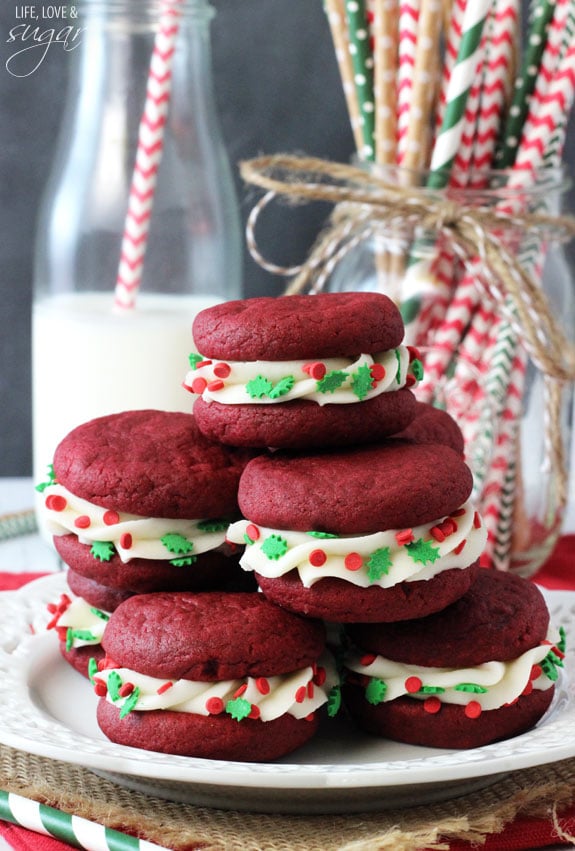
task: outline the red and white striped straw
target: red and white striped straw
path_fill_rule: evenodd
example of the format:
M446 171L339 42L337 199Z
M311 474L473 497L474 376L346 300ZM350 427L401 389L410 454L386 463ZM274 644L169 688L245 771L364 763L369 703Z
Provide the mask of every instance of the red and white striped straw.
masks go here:
M398 148L397 157L398 165L402 164L406 151L407 135L410 119L410 111L417 43L418 24L420 12L420 0L400 0L399 15L399 48L397 82L397 142Z
M165 126L170 101L173 60L184 0L163 0L161 9L159 26L155 39L150 66L144 107L140 125L135 164L130 190L121 249L121 256L115 289L114 308L121 310L132 310L135 306L136 298L142 279L159 166L162 158Z

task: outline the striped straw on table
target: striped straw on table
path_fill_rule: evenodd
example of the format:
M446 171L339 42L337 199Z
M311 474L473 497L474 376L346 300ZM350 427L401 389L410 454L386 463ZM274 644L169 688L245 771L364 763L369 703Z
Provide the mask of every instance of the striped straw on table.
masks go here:
M65 842L74 847L91 851L169 851L165 847L119 832L83 818L69 814L16 794L0 790L0 818L8 822Z

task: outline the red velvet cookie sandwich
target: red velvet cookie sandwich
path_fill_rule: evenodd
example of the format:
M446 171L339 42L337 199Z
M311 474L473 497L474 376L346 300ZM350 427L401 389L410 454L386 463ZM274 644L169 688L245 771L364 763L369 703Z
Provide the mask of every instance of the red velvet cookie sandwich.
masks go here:
M65 563L78 573L103 585L131 592L159 590L220 587L238 573L237 562L223 542L230 517L238 516L237 491L241 471L254 453L213 444L200 433L191 414L146 410L125 412L94 419L72 430L56 448L52 479L38 488L43 494L44 523L54 537L54 544Z
M197 396L193 411L204 435L230 445L283 448L300 448L354 445L377 441L406 427L415 414L415 399L409 388L423 374L417 351L401 344L405 330L398 310L387 296L375 293L324 293L313 296L262 297L229 302L200 311L193 324L194 343L200 354L190 356L192 367L183 385Z
M134 596L119 606L110 618L102 638L107 658L98 666L92 665L91 675L99 701L97 712L98 723L106 736L116 743L167 753L215 759L250 761L267 761L277 759L306 743L318 729L320 709L339 688L331 657L325 648L325 627L318 621L301 618L275 606L258 593L160 593Z
M348 673L342 690L349 711L360 727L374 734L403 742L441 748L472 748L517 735L533 727L549 707L565 649L564 632L549 628L549 616L544 599L535 585L512 574L483 569L466 595L443 611L422 619L392 624L348 624L346 631L352 643L344 663Z
M390 439L385 445L305 455L279 452L250 461L240 479L239 502L244 519L229 526L228 540L248 544L239 564L246 570L254 570L262 592L272 601L295 612L334 621L394 621L425 616L452 603L467 591L477 571L486 536L480 517L468 501L472 488L472 474L458 453L446 446L409 444Z
M393 437L415 443L428 443L443 444L449 446L462 455L465 447L463 434L458 424L447 411L437 408L430 404L418 401L416 407L416 413L414 419L405 429Z

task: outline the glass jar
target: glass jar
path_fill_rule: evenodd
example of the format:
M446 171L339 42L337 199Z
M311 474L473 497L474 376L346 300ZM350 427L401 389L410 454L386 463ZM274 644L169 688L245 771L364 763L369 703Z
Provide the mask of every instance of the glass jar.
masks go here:
M482 563L531 577L548 557L559 535L567 500L574 381L547 375L547 367L525 344L525 334L512 299L497 294L498 288L476 258L460 259L446 231L434 232L402 221L400 216L382 221L361 206L352 206L335 212L337 222L348 216L347 248L322 285L329 291L360 290L385 292L398 303L406 325L406 342L420 347L427 373L415 392L419 399L448 410L458 422L464 434L467 461L474 474L474 496L488 528L489 539ZM429 174L403 174L397 169L376 169L382 180L395 186L414 186L430 204L448 202L458 208L505 212L517 217L517 225L497 231L491 222L488 231L531 278L543 295L558 332L573 345L575 341L575 293L573 272L565 253L566 238L558 227L521 227L522 217L530 214L561 215L569 183L562 169L541 170L526 183L524 176L501 172L471 176L465 188L429 189Z
M212 83L209 25L213 12L206 0L81 0L72 7L79 34L69 55L69 83L60 140L38 219L35 255L33 322L33 401L34 475L37 482L44 481L56 444L74 426L93 417L125 409L148 408L191 410L190 397L181 386L192 344L191 327L195 312L211 303L241 297L241 242L239 208L216 113ZM135 256L144 257L128 309L118 308L118 280L121 255L135 268Z

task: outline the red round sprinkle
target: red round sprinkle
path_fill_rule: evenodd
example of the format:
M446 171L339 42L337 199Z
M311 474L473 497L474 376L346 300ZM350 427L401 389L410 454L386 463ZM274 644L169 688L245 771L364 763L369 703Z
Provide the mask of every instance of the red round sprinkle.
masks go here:
M310 553L309 557L309 561L312 566L317 567L321 567L325 563L327 559L327 555L323 550L319 549L315 549Z
M372 378L376 381L381 381L385 377L386 373L385 367L379 363L375 363L370 367L370 371Z
M234 692L233 697L236 698L240 697L243 693L244 694L247 689L247 685L248 684L244 683Z
M440 711L441 707L441 702L439 698L435 696L433 696L426 699L423 704L423 707L426 712L430 714L435 714Z
M259 719L261 712L260 714L260 709L257 705L253 704L251 706L251 710L247 717L253 720L255 720Z
M229 364L222 362L218 362L214 367L213 371L216 376L221 379L225 379L229 376L231 372L231 368Z
M345 568L351 571L357 571L362 567L363 563L363 559L361 555L357 553L353 552L346 556L344 562Z
M260 677L256 679L256 689L263 695L267 695L270 691L270 685L268 679L264 677Z
M168 681L164 683L157 689L157 694L160 695L164 693L174 686L172 681Z
M115 511L111 510L107 510L103 516L103 521L105 525L109 526L114 525L120 522L119 514Z
M207 386L207 382L205 378L201 377L197 377L193 379L191 386L192 392L193 392L199 395L203 393Z
M223 700L219 697L215 696L209 698L206 702L205 707L209 714L215 715L220 714L224 711L225 707Z
M120 547L124 549L131 549L133 542L132 535L129 533L123 533L120 538Z
M415 360L421 360L421 355L419 351L416 347L412 346L407 346L407 349L409 353L410 358L410 362L413 362Z
M522 695L526 695L530 694L533 690L533 684L530 680L526 685L522 692Z
M362 666L368 666L372 664L376 659L377 658L376 654L366 654L361 657L360 662Z
M474 528L480 528L481 526L481 518L480 514L476 511L474 514L473 524Z
M121 697L128 697L134 690L134 684L130 682L126 682L119 688L118 692Z
M204 359L206 360L199 361L196 363L195 368L196 370L206 366L208 366L212 364L212 360L208 359Z
M463 539L457 546L454 550L454 554L459 555L462 551L464 548L466 544L466 539Z
M398 545L403 546L413 542L414 538L412 529L407 529L396 532L395 538Z
M249 524L246 528L246 533L251 541L255 541L259 539L260 535L260 531L257 526L253 524Z
M104 680L94 678L94 690L97 696L101 697L105 697L107 693L107 686Z
M56 627L56 633L60 641L66 641L67 637L68 629L68 627ZM52 623L46 627L48 628L52 628Z
M409 388L410 387L417 383L417 379L416 378L413 374L409 373L408 373L406 377L406 379L405 386Z
M479 702L475 701L472 701L466 705L465 710L465 714L468 718L473 719L478 718L481 714L482 708Z
M532 666L530 674L530 678L531 680L535 680L539 678L542 674L543 673L542 669L540 665L537 664Z
M46 497L45 504L47 509L59 512L64 510L67 506L67 500L62 495L52 494Z
M318 667L314 675L313 680L316 685L320 686L324 684L326 680L327 675L326 671L324 667Z
M297 689L295 696L295 700L297 703L301 703L305 700L307 693L307 691L306 686L302 686Z
M315 712L311 712L311 713L306 716L305 716L304 720L310 722L314 720L315 718Z
M422 687L422 682L420 678L416 676L411 676L406 679L404 684L407 692L411 694L418 692Z
M85 529L90 527L91 523L90 519L88 515L81 515L76 518L74 522L74 526L81 529Z
M305 370L310 376L312 378L318 381L323 379L327 371L325 364L321 362L314 362L307 365Z
M465 514L465 510L464 508L460 508L453 512L452 512L451 516L456 518L464 515Z
M436 525L431 528L430 531L431 536L439 543L443 542L445 539L445 535L440 527Z
M210 381L207 385L207 389L214 392L223 389L224 385L223 381L219 379L214 379L216 380Z

